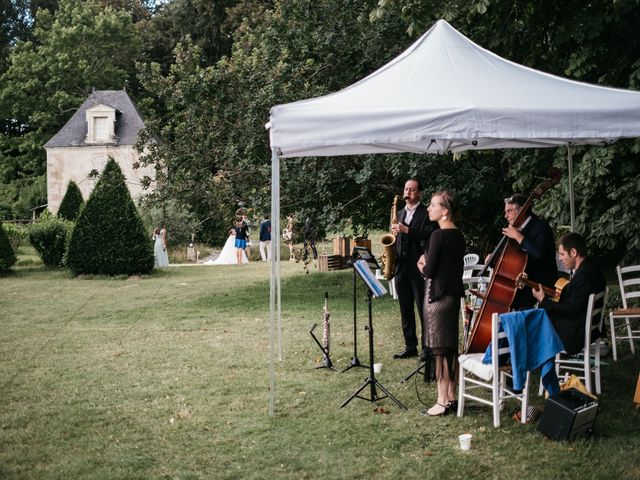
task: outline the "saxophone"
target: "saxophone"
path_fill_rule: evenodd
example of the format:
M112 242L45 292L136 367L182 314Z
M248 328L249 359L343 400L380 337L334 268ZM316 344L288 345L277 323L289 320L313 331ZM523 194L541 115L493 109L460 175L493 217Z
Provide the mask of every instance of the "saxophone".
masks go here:
M385 279L389 281L393 278L395 266L395 250L396 234L390 232L382 236L380 242L383 248L382 261L383 259L383 275ZM398 195L395 194L391 211L391 217L390 224L398 224L397 215L397 209Z

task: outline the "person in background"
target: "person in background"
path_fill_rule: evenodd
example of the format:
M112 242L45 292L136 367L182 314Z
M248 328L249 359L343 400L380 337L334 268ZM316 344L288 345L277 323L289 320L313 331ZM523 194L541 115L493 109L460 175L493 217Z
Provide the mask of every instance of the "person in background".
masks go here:
M271 219L266 219L260 224L259 241L259 248L262 262L271 261Z
M405 345L404 350L394 355L395 359L404 359L418 356L415 308L417 308L422 330L422 344L424 352L425 340L425 331L423 321L424 280L417 266L418 259L427 247L431 233L438 228L437 223L429 221L426 207L420 203L422 190L419 180L415 178L410 178L405 183L403 197L405 201L405 207L398 212L398 223L391 225L392 233L397 235L395 245L395 264L393 281L398 297L400 308L402 329Z
M154 241L154 260L155 266L160 267L165 267L169 265L168 258L166 239L166 230L163 224L161 228L155 228L152 238Z
M237 264L240 265L242 264L243 256L247 243L247 234L248 228L245 222L239 219L236 223L234 228L236 236L235 241L236 254Z
M434 194L428 207L429 220L437 223L439 228L431 234L428 249L417 263L425 278L424 318L426 326L427 346L433 354L437 384L437 403L421 413L431 416L445 415L457 408L455 393L459 337L459 320L460 298L464 297L464 289L462 277L466 245L464 237L456 225L457 209L455 195L448 191L441 191Z

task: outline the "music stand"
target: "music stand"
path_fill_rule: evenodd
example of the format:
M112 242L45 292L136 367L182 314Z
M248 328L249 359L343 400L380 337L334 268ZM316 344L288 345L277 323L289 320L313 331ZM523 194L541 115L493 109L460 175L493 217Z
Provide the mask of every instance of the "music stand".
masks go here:
M353 342L354 352L350 364L340 372L343 373L355 367L369 368L367 364L362 364L358 358L357 351L357 301L356 286L357 288L356 271L354 262L360 259L367 261L370 267L380 268L374 257L367 248L359 246L354 246L352 254L348 259L348 264L353 268Z
M370 251L364 247L355 247L354 250L358 249L359 259L353 261L354 272L356 271L367 287L368 321L369 361L369 377L365 379L364 383L357 389L341 404L340 408L344 407L355 397L372 402L374 402L388 397L401 408L406 410L407 408L397 399L375 378L374 366L374 350L372 316L372 296L378 297L385 294L386 290L377 280L371 271L369 264L379 269L378 265ZM368 386L370 387L370 396L366 397L358 395ZM385 395L379 397L376 387L383 391ZM367 262L358 264L357 262Z

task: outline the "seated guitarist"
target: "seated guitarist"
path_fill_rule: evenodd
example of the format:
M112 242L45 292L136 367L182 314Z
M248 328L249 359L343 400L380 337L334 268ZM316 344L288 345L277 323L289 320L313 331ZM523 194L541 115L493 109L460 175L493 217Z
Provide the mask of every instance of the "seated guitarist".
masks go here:
M531 212L519 228L512 226L527 199L522 194L516 194L505 199L504 216L509 225L501 230L504 235L514 240L519 244L522 251L527 253L528 257L525 272L530 280L548 287L553 287L558 277L553 232L548 223ZM521 289L516 292L514 300L511 306L512 310L518 310L532 308L537 301L528 289Z
M571 280L563 290L558 303L546 297L541 288L533 288L531 292L540 305L547 313L568 354L576 354L583 348L585 332L585 317L588 305L588 298L590 294L604 291L606 284L605 277L593 262L587 258L586 243L583 237L576 233L572 232L561 237L558 242L558 252L559 258L566 268L571 271ZM546 388L550 395L559 391L556 377L555 383Z

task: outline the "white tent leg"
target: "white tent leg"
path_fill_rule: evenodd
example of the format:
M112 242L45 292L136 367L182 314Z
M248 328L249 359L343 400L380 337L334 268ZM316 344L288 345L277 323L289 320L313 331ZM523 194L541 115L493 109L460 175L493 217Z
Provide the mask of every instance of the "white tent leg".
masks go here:
M571 145L569 142L567 145L568 167L568 171L569 179L568 179L570 211L570 226L571 232L575 232L575 203L573 185L573 165L572 158Z
M277 310L278 318L278 344L281 352L281 334L280 330L281 324L280 289L280 221L279 205L280 203L279 184L279 158L274 148L272 151L272 180L271 216L272 222L271 263L270 286L270 375L269 388L270 392L269 415L272 416L275 414L275 315Z

